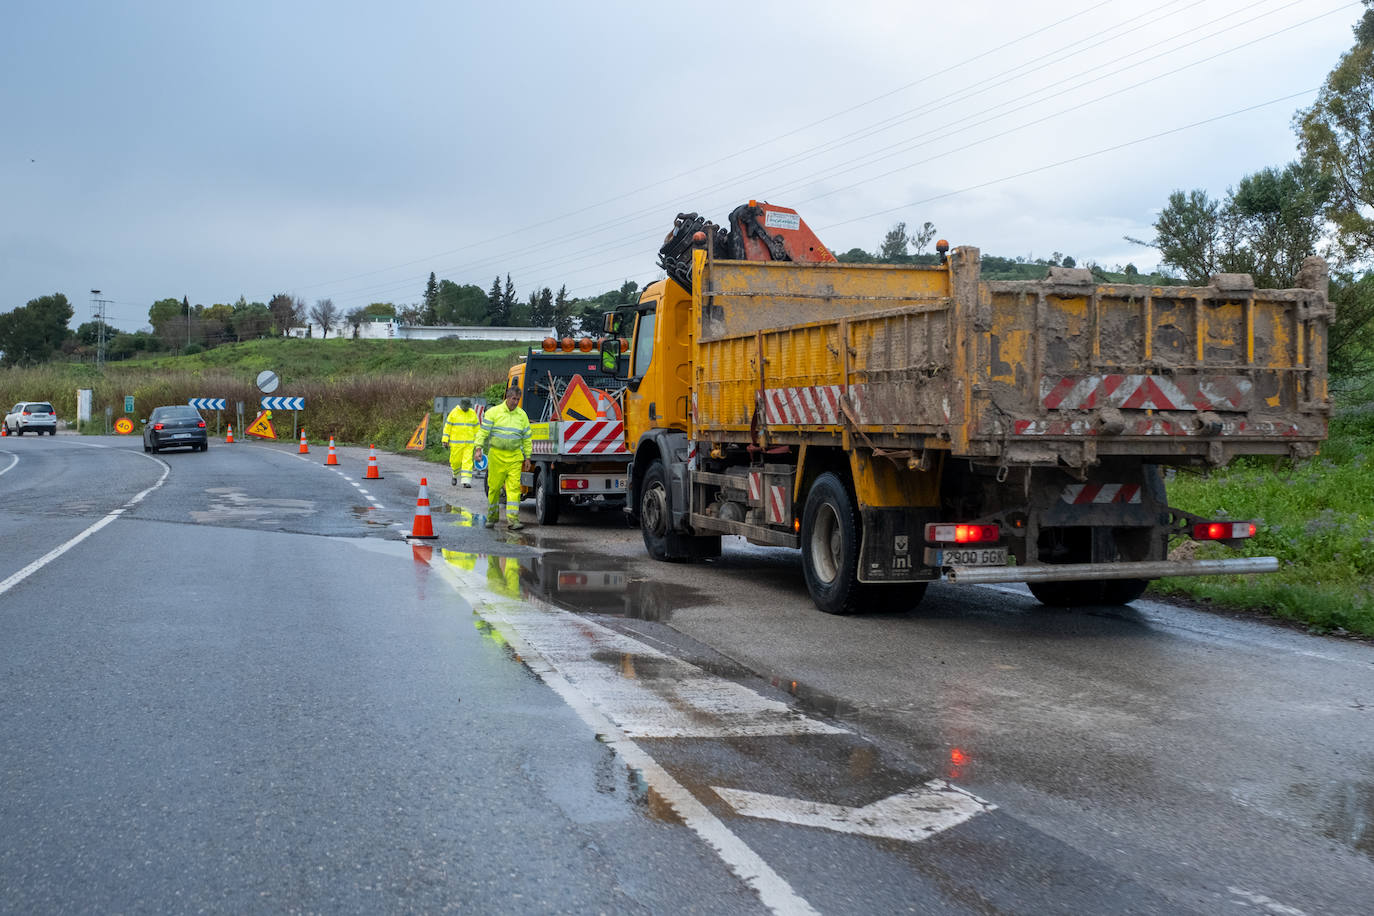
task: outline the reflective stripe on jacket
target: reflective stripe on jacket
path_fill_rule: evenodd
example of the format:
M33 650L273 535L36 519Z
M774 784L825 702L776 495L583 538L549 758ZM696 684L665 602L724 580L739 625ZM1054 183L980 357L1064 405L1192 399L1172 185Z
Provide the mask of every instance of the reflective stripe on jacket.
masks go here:
M443 444L468 444L474 442L479 425L477 414L473 408L465 410L460 406L455 406L447 416L441 439Z
M511 410L502 403L485 410L476 442L477 447L485 449L520 451L526 459L532 455L532 430L527 416L522 408L517 407Z

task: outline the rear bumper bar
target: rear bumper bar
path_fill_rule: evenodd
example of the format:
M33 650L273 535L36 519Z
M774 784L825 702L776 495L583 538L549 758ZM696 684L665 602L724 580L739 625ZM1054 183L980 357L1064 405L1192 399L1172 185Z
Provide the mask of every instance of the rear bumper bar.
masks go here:
M964 584L975 584L1135 578L1146 579L1192 576L1266 573L1278 570L1278 560L1274 556L1215 560L1133 562L992 567L951 567L945 574L946 581Z

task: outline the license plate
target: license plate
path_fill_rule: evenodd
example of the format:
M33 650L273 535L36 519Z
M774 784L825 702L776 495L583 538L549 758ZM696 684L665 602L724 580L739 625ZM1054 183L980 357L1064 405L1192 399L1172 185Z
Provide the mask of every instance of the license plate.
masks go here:
M943 549L942 566L989 566L1006 565L1008 560L1008 549L1004 547L991 547L987 548L969 548Z
M192 434L186 433L179 433L172 436L173 439L183 439L190 438Z

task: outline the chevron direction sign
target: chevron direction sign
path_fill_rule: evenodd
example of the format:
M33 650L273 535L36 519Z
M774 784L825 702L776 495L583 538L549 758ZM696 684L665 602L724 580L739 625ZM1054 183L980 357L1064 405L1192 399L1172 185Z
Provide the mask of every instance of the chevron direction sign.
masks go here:
M192 398L188 400L188 405L199 410L222 410L226 409L226 399L222 398Z
M305 409L305 397L265 397L261 399L261 407L266 410L301 410Z

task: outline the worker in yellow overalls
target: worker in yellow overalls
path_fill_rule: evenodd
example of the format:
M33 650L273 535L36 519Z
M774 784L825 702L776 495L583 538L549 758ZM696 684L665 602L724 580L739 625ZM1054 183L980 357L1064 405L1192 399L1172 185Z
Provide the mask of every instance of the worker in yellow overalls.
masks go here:
M457 486L460 475L463 488L470 488L472 484L476 435L479 428L478 416L470 398L462 398L447 415L442 435L441 444L450 448L449 458L452 477L451 484Z
M476 443L476 458L487 454L488 510L485 526L492 529L498 520L500 495L504 486L506 498L506 511L509 529L518 530L524 527L519 518L519 505L521 497L521 471L528 465L532 452L532 431L528 417L519 404L521 392L517 386L507 389L503 402L485 411L478 431Z

